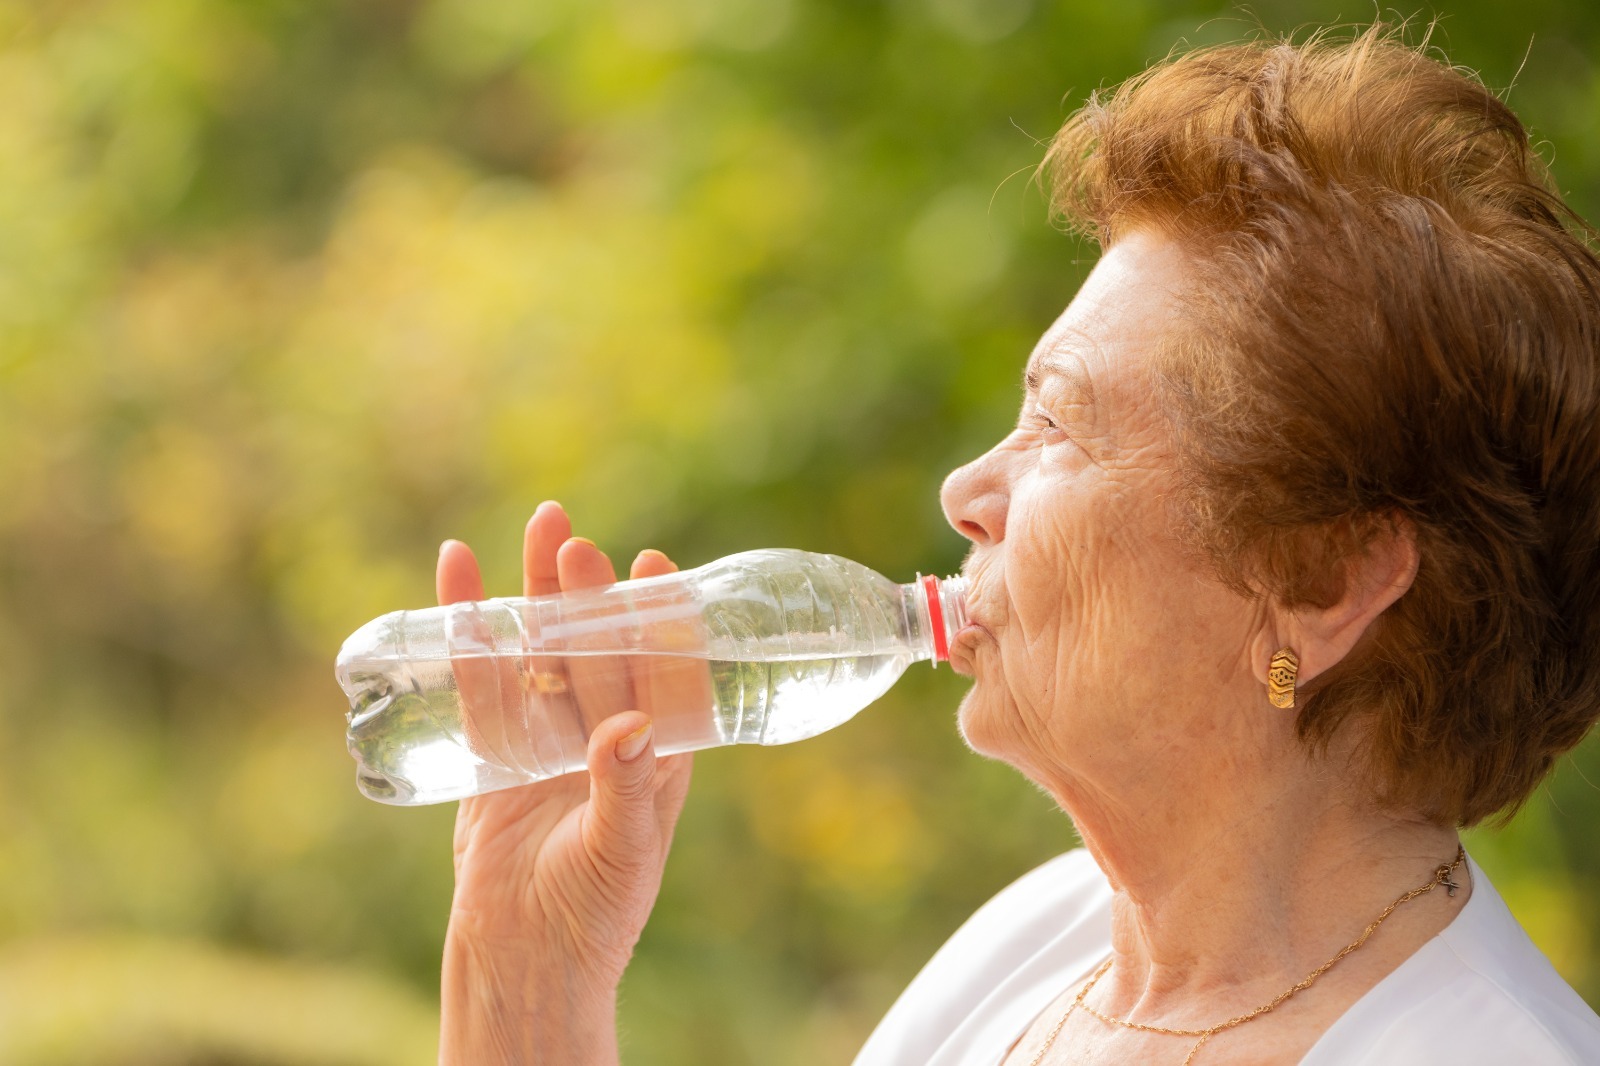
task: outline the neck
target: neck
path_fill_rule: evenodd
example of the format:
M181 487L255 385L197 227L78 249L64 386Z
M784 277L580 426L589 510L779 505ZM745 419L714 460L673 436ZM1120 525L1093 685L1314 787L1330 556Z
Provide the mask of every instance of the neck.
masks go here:
M1209 1006L1199 1013L1215 1017L1220 1005L1250 1007L1298 981L1355 938L1397 896L1428 881L1438 864L1452 862L1458 845L1454 829L1389 813L1356 801L1342 776L1299 756L1278 762L1279 771L1262 773L1259 765L1228 774L1212 773L1187 787L1167 776L1137 803L1108 802L1088 788L1064 789L1063 802L1118 894L1114 909L1112 986L1114 999L1158 1012L1189 1000ZM1384 950L1361 949L1371 960L1397 955L1394 965L1444 926L1465 901L1465 892L1444 903L1444 893L1428 893L1386 922Z

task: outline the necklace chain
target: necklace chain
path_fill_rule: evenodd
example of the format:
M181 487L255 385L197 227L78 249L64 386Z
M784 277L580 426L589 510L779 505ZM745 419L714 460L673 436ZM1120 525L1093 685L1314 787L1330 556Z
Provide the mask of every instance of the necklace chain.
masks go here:
M1357 938L1304 978L1262 1006L1205 1029L1179 1029L1134 1022L1104 1014L1086 1002L1087 995L1112 966L1113 958L1108 958L1096 969L1051 1030L1029 1066L1039 1066L1073 1013L1079 1009L1106 1024L1143 1032L1198 1038L1183 1062L1189 1066L1198 1052L1212 1036L1255 1019L1272 1011L1294 996L1307 989L1336 964L1361 947L1399 907L1440 887L1445 887L1452 897L1459 887L1451 878L1465 861L1464 847L1459 846L1453 863L1440 865L1429 882L1406 892L1389 904L1363 931Z

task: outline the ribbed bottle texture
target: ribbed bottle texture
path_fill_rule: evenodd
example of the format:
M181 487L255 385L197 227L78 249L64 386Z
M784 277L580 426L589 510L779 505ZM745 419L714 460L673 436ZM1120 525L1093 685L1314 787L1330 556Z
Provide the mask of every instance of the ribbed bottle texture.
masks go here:
M583 769L588 733L604 717L632 708L653 715L658 754L740 743L779 744L811 737L843 722L884 693L914 660L946 658L949 642L964 624L961 579L923 579L904 587L841 557L780 549L741 553L694 570L548 597L491 600L384 615L352 634L339 653L336 675L350 702L347 738L363 793L382 802L407 805L449 800Z

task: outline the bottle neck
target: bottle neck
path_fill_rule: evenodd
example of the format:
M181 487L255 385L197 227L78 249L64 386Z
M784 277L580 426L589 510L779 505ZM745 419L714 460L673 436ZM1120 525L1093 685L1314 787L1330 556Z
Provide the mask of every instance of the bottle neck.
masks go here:
M934 665L949 660L949 648L955 637L967 623L965 607L966 579L958 575L940 579L932 575L919 575L915 582L900 586L910 642L917 659L931 660Z

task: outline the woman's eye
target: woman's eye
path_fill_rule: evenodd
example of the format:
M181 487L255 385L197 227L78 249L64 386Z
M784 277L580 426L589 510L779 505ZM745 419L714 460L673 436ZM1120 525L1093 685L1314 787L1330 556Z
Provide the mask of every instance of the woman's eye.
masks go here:
M1033 411L1035 423L1039 429L1043 440L1047 443L1057 443L1066 439L1065 431L1057 421L1046 411L1041 407L1035 404Z

